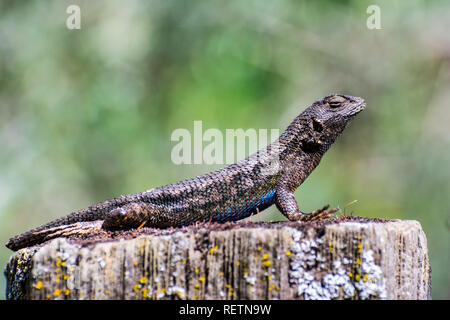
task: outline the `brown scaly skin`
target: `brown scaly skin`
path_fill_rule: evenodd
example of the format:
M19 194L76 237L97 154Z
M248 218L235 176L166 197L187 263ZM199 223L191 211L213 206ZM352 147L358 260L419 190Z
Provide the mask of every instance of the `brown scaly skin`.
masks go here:
M159 228L184 226L203 221L213 221L222 222L238 220L259 212L274 204L290 220L308 221L327 218L336 210L326 206L309 214L301 213L294 196L295 191L319 163L323 155L355 116L366 107L363 99L346 95L333 94L315 102L296 117L277 141L247 158L224 168L194 178L152 189L139 193L121 196L73 213L10 239L6 246L13 250L37 244L47 240L47 232L58 226L85 221L104 220L102 228L109 229L136 228L142 225Z

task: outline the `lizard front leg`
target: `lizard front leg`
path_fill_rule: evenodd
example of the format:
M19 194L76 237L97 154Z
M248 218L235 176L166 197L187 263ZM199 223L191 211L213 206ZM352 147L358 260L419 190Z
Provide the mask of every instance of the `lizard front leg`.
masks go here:
M286 188L282 187L277 189L276 195L276 199L275 203L280 212L285 216L291 221L310 221L330 218L332 213L337 212L337 209L329 209L329 205L324 206L322 209L316 210L310 213L303 213L299 208L293 192Z
M102 225L102 228L110 230L137 228L144 225L151 227L165 228L172 225L170 220L162 213L160 209L151 203L141 202L131 202L129 203L111 210L106 216Z

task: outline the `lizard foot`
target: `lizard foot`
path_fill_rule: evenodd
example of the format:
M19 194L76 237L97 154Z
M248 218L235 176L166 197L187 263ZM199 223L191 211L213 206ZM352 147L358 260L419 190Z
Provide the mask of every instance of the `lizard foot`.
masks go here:
M109 212L106 216L102 225L102 228L108 230L129 229L133 228L137 228L142 225L145 220L146 215L148 210L148 205L141 203L131 203L114 209Z
M336 208L329 209L330 205L327 205L322 208L314 211L310 213L302 213L302 214L299 220L302 221L312 221L326 219L331 218L333 213L340 211Z
M102 225L102 228L105 229L109 230L124 229L125 223L127 219L127 212L124 208L120 207L113 210L109 212L106 216Z

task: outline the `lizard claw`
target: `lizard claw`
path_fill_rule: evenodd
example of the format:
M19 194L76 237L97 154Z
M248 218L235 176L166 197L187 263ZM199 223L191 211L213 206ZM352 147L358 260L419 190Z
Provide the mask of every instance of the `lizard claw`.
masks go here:
M302 213L302 217L298 220L303 221L313 221L318 220L327 219L331 218L333 213L340 211L336 208L329 209L330 205L326 205L322 208L314 211L310 213Z

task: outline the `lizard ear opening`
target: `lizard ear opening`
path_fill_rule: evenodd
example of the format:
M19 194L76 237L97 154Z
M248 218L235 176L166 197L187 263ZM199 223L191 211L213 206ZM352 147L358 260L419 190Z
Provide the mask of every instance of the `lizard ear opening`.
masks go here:
M306 137L300 140L300 145L302 150L307 153L312 153L316 152L320 149L322 145L320 141L317 141L312 138L306 138Z
M314 119L313 119L311 123L312 129L317 132L322 132L323 130L323 124L320 122Z

